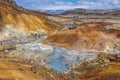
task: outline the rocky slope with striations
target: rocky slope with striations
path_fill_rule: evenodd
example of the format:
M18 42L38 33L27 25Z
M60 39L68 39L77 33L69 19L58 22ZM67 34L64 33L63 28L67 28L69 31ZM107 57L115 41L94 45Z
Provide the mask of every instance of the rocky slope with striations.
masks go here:
M0 0L0 23L1 33L3 29L7 26L13 27L13 28L22 32L28 33L40 30L41 29L46 31L47 32L52 32L59 29L61 26L62 25L58 23L50 20L46 18L46 15L48 14L36 11L30 10L25 9L19 6L17 6L16 2L13 0Z

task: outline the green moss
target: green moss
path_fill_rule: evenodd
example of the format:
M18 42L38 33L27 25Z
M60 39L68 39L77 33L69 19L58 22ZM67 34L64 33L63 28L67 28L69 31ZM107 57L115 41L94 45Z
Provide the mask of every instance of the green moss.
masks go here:
M46 69L41 69L40 72L46 73L51 71L47 69Z

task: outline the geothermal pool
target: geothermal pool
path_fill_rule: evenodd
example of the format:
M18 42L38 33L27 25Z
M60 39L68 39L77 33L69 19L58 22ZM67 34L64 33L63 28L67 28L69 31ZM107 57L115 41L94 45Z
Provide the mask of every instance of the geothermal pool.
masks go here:
M71 68L83 61L92 59L96 58L96 55L91 53L76 51L77 50L72 50L56 46L46 45L39 43L41 44L36 44L38 43L34 44L30 43L31 44L21 44L17 46L17 49L15 53L18 53L15 55L24 55L23 57L27 59L31 59L37 62L39 61L39 64L41 64L41 61L45 61L44 63L50 68L56 71L62 72L66 72Z

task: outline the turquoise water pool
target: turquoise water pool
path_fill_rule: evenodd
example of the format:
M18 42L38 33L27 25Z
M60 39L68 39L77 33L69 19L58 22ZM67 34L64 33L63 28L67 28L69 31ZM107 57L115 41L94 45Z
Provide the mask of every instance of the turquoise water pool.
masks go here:
M64 58L63 57L59 57L59 58L54 59L48 62L49 67L53 69L54 70L62 72L67 72L69 69L68 65L67 67L66 64L64 62Z

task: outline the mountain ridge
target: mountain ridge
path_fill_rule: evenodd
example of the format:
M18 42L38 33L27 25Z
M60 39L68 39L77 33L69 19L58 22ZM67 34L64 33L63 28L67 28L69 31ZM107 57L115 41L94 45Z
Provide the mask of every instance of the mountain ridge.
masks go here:
M105 10L90 10L79 8L77 8L73 10L67 10L63 13L61 14L64 15L70 15L68 14L76 15L74 14L83 15L87 15L85 16L90 15L103 16L120 16L120 9L118 8Z

